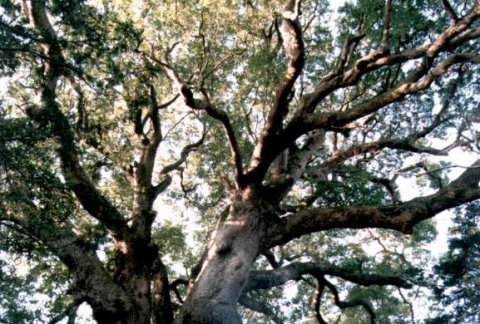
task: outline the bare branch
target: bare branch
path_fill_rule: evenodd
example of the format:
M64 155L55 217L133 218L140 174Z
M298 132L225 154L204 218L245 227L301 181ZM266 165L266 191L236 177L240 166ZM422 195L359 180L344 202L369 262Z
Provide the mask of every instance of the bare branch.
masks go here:
M166 174L159 184L153 186L153 173L158 149L163 139L159 111L166 108L172 104L178 98L178 94L163 104L158 104L157 94L154 86L149 84L150 96L150 110L142 124L140 132L144 137L142 140L142 152L140 160L135 169L135 178L136 182L135 189L135 201L136 209L134 213L134 226L140 226L145 227L141 230L144 232L150 227L153 220L153 214L146 212L151 209L156 198L162 192L171 184L171 177ZM143 133L143 128L145 123L148 118L151 122L153 133L149 138Z
M238 55L244 54L245 50L243 50L238 52L233 52L227 55L218 61L209 71L204 73L202 77L203 80L207 79L209 77L222 67L226 62L231 59Z
M239 186L243 186L243 164L241 154L237 140L235 134L233 127L227 114L223 111L218 109L212 105L208 103L207 105L202 105L204 110L213 118L219 120L223 125L224 131L229 142L233 166L234 164L237 181L236 181Z
M347 38L344 43L340 54L336 66L331 73L327 74L324 78L324 80L331 78L340 74L344 72L344 70L352 56L352 55L360 41L366 36L362 33L357 35Z
M141 157L136 170L136 178L138 187L137 189L141 191L145 191L150 189L152 181L152 177L156 154L159 146L162 140L162 135L159 114L160 105L158 104L156 91L153 85L150 85L150 103L151 107L149 115L152 123L153 133L149 140L144 140Z
M458 168L469 169L473 167L469 166L453 165L450 165L433 169L429 169L424 163L420 163L422 164L418 167L421 167L426 171L422 173L415 175L418 177L425 176L435 172L441 171L447 169L454 168Z
M431 62L440 52L457 48L469 40L480 36L480 29L467 29L480 14L478 6L456 24L449 27L432 43L405 50L396 54L390 54L384 49L377 50L357 60L352 68L340 75L336 76L329 74L321 81L315 91L303 97L298 106L294 117L285 128L266 143L260 141L256 148L252 157L251 167L245 177L249 179L263 179L271 163L279 154L290 146L298 137L315 129L321 129L337 131L342 127L360 118L368 115L384 107L389 104L400 100L406 96L426 89L437 78L447 73L452 65L464 62L478 63L480 60L479 56L472 53L455 54L448 57L431 69ZM408 77L395 87L347 110L333 113L312 113L319 102L336 89L354 84L364 75L381 67L405 62L422 56L430 58Z
M68 318L67 323L68 324L73 324L75 323L76 315L78 309L83 302L85 302L85 298L75 298L73 302L67 306L67 308L60 314L51 319L48 323L51 324L55 324L60 322L66 317Z
M320 3L321 2L317 0L316 2L315 0L315 5L313 9L312 8L312 12L311 16L306 19L306 22L302 29L302 33L305 33L318 16L318 10Z
M369 181L383 186L387 191L391 198L394 203L398 203L400 200L396 184L395 185L396 176L392 179L369 176Z
M30 21L40 33L43 39L40 48L41 53L52 60L45 64L45 76L43 85L50 93L54 93L56 88L57 82L61 72L60 70L65 61L58 43L56 35L46 13L45 0L40 0L38 1L31 1L26 8Z
M463 32L479 17L480 13L480 4L477 0L474 6L468 14L455 24L448 27L429 47L426 54L427 58L432 59L447 45L448 41L452 40L456 36Z
M319 166L314 168L324 169L343 164L348 158L367 153L374 153L386 148L418 153L426 153L434 155L447 155L447 153L443 150L420 146L407 139L383 139L385 140L374 141L354 146L341 151L338 151L328 158Z
M465 62L480 63L480 56L472 53L465 53L461 54L454 54L439 63L426 75L426 70L418 70L412 75L397 86L366 101L357 105L346 111L342 111L327 115L323 113L306 117L304 122L307 130L314 128L335 129L346 125L351 122L368 115L392 103L400 100L406 96L428 88L434 80L449 72L449 69L452 65Z
M408 305L410 312L410 316L411 322L412 324L416 324L414 308L412 302L408 301L406 297L404 295L400 287L398 289L399 294L401 297L404 303L405 303Z
M165 174L163 177L162 181L157 184L158 185L153 185L150 189L148 193L148 197L149 201L153 203L158 196L159 195L166 190L171 183L172 179L171 175Z
M288 173L292 179L298 179L302 174L306 166L311 158L316 152L324 143L326 134L326 132L322 130L318 130L311 133L306 140L304 145L298 150L291 155L288 162Z
M31 108L28 112L30 117L37 122L41 122L45 116L48 116L53 126L53 131L59 138L60 144L59 153L62 163L63 172L68 185L73 191L82 205L89 214L97 219L118 239L123 238L127 232L127 227L123 217L111 202L100 193L94 185L81 166L74 143L74 136L71 128L65 116L61 112L57 104L51 96L43 98L48 102L43 109Z
M432 59L442 51L455 48L463 44L470 39L480 36L478 29L467 30L480 14L480 9L478 3L469 13L455 24L447 28L444 32L439 35L435 41L429 44L420 45L412 49L407 49L399 53L386 55L389 53L384 48L374 51L356 61L351 69L339 75L334 73L330 73L321 80L315 91L304 97L297 110L296 118L298 118L312 112L320 101L338 88L344 87L352 85L367 73L378 69L384 66L402 63L414 59L419 58L425 55Z
M179 302L183 305L184 301L179 291L178 290L178 286L181 285L188 287L189 283L188 280L182 279L176 279L170 283L169 288L171 290L174 292Z
M443 96L443 100L442 107L438 113L435 116L432 122L422 130L416 133L411 135L410 138L415 140L426 136L430 133L436 128L446 121L445 115L449 108L452 100L453 99L459 84L462 81L463 73L461 67L458 71L458 76L453 82L450 87L448 87L446 92Z
M261 141L263 141L263 138L275 133L282 127L282 122L288 110L289 101L289 97L295 82L302 70L304 65L304 47L301 29L299 25L300 5L301 0L288 0L285 6L283 15L284 19L282 23L283 46L285 54L287 58L287 65L283 77L276 90L273 106L269 112L266 124L264 128Z
M277 261L273 252L269 251L265 251L264 253L263 251L263 255L267 260L272 267L272 268L276 268L280 267L281 264Z

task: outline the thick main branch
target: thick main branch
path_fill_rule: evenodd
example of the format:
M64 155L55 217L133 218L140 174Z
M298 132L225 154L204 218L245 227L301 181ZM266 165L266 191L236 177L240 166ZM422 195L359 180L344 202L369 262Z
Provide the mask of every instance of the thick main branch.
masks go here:
M45 65L45 70L41 93L42 103L42 108L31 108L26 110L30 117L41 124L50 123L54 134L57 136L60 146L58 150L62 165L62 169L67 183L75 194L82 205L90 214L104 224L117 239L123 239L127 232L127 226L118 210L98 191L80 164L77 150L74 141L74 133L66 117L61 111L56 100L56 89L58 80L63 73L62 66L64 59L54 31L48 19L45 6L45 1L32 1L29 13L35 27L40 33L44 40L41 50L51 59Z
M300 75L303 69L305 61L304 56L304 46L301 27L299 23L300 7L300 0L289 0L284 8L283 17L282 29L284 52L287 59L285 70L282 79L276 89L273 104L268 114L262 133L261 137L255 148L250 165L250 169L248 173L248 180L251 182L257 182L262 179L270 164L265 162L269 153L268 146L273 145L272 141L275 141L275 135L283 129L282 124L287 113L296 80Z
M380 285L391 285L406 288L410 288L412 284L400 277L396 276L383 275L371 273L364 273L337 266L324 262L319 263L309 262L303 263L292 263L286 266L266 271L252 271L249 278L248 282L244 288L244 292L260 289L268 289L282 285L291 280L298 281L305 275L319 276L328 275L338 277L343 279L363 286Z
M443 211L480 198L480 190L479 186L480 176L480 159L473 164L458 178L436 193L428 196L416 198L402 204L389 206L358 206L339 208L312 208L288 215L282 218L280 223L273 233L274 233L268 246L271 247L282 244L306 234L332 229L347 228L353 229L370 228L382 228L395 230L405 233L410 233L414 225Z

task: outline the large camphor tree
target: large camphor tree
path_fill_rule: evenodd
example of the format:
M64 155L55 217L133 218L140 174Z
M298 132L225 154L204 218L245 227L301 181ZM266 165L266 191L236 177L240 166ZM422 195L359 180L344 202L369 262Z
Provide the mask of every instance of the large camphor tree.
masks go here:
M467 161L480 151L478 128L479 117L480 7L479 0L357 0L332 11L328 0L250 1L163 1L1 0L0 5L0 59L2 94L0 117L0 322L16 323L74 321L80 305L87 303L97 323L220 323L306 321L351 323L478 322L479 207L480 160L453 168L447 157L462 153ZM451 248L437 263L425 246L436 237L434 215L456 207ZM419 315L416 305L430 307Z

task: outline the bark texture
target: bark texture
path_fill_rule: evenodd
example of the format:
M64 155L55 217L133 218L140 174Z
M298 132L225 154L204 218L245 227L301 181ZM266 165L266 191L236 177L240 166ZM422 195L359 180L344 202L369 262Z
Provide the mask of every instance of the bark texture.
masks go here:
M239 201L232 205L228 216L218 229L212 241L209 245L205 260L186 301L183 306L180 314L176 320L177 323L242 323L237 311L237 304L244 287L249 279L251 267L261 248L266 228L264 218L269 211L264 202L259 201L257 197L249 197L243 201Z

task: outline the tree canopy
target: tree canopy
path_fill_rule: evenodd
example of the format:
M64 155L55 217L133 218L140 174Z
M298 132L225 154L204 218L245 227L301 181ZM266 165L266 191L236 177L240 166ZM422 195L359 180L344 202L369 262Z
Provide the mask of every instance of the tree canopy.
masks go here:
M480 102L480 43L480 0L367 0L347 1L336 9L329 0L190 1L0 0L0 323L74 323L80 306L88 304L97 323L255 323L259 322L378 323L478 323L479 251L480 146L479 142ZM429 246L447 225L436 222L435 215L454 208L448 252L436 259ZM460 154L473 163L454 164L451 157Z

